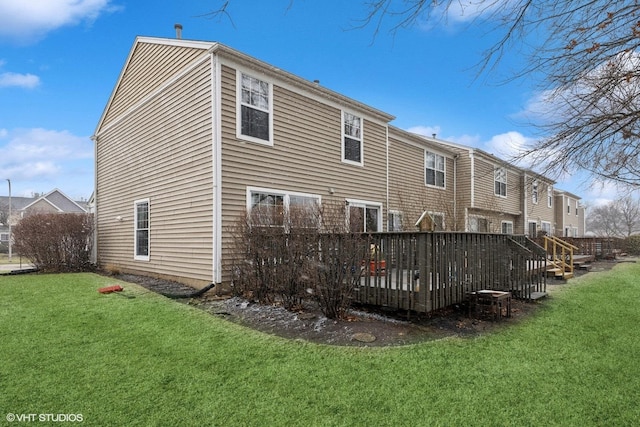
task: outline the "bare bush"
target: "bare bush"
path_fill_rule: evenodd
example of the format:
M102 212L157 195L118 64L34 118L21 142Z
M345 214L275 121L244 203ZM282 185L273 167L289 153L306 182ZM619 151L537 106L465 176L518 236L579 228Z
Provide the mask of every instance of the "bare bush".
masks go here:
M280 301L287 310L300 307L305 300L315 300L324 314L330 318L341 318L351 303L354 288L361 275L362 261L367 253L366 241L359 233L347 233L344 206L327 203L324 208L316 204L283 208L272 204L267 208L255 207L237 223L233 233L237 258L234 264L233 290L235 294L266 304Z
M40 271L53 272L85 271L91 269L90 258L93 242L93 216L89 214L61 214L39 213L25 217L13 228L14 250L34 264Z

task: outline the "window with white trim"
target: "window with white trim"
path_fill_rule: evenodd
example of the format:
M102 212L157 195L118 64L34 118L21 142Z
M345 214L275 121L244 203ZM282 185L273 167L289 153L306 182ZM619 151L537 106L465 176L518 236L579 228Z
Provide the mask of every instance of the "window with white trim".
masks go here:
M502 221L501 224L501 230L502 234L513 234L513 222L509 221Z
M150 245L150 204L149 199L134 201L134 260L149 261Z
M399 211L390 210L388 214L388 219L387 223L388 227L388 231L393 232L403 231L403 214Z
M444 231L445 227L444 214L440 213L430 212L430 215L433 222L434 230L435 231Z
M532 181L532 203L534 204L538 204L539 198L539 183L537 179Z
M575 215L578 216L579 212L579 205L577 199L575 202Z
M363 135L362 128L363 122L361 117L355 115L345 111L342 111L342 120L343 124L342 129L342 160L345 162L361 165L363 164Z
M567 199L567 214L570 214L571 212L571 203L570 199Z
M272 87L269 83L244 73L238 71L237 75L238 81L238 126L237 133L239 138L246 139L256 142L263 143L272 144Z
M550 222L542 221L541 224L541 231L545 233L546 235L551 236L551 224Z
M470 216L469 219L469 231L472 232L488 232L488 221L486 218L475 216Z
M507 197L507 173L505 167L497 167L494 171L494 187L495 187L494 191L495 195L503 197Z
M8 242L9 238L9 234L7 233L0 233L0 241L7 242Z
M425 150L425 181L426 185L444 188L445 186L445 157Z
M382 230L381 204L371 202L361 201L347 200L348 208L348 223L351 232L378 232Z
M319 224L319 216L320 196L310 194L289 192L269 189L251 188L247 188L247 194L248 204L247 208L250 215L250 220L252 225L256 226L297 228L302 227L317 227Z
M548 186L547 189L547 206L550 208L552 208L553 204L553 188L552 186Z

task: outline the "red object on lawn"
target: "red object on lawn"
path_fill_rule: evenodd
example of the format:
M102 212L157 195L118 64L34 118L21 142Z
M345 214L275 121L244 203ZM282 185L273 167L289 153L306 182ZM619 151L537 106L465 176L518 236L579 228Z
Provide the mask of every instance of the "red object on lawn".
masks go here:
M105 294L115 292L119 292L123 290L123 288L119 285L112 285L114 286L110 286L101 288L98 289L98 292Z

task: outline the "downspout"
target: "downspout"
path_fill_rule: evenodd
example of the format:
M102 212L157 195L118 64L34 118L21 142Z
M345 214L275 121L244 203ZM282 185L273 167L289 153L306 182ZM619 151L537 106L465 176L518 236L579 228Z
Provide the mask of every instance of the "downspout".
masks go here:
M528 192L527 185L528 179L526 171L523 175L523 182L522 186L523 198L523 234L528 234L529 230L528 211ZM532 237L534 236L529 236Z
M453 205L454 227L454 231L458 231L458 226L457 207L457 162L460 154L455 154L453 158L453 164L454 168L453 173Z
M97 258L98 248L98 224L97 220L98 212L98 190L97 186L98 166L98 151L97 147L98 143L98 137L99 136L95 135L90 138L94 143L94 195L93 230L93 244L91 256L92 257L91 261L97 266L98 262Z
M469 153L470 161L470 188L471 192L470 197L470 206L471 208L475 208L475 160L473 152L470 149Z
M212 240L212 283L222 283L222 186L221 133L221 68L216 53L211 53L211 76L212 80L211 85L212 109L211 115L212 125L212 189L213 193L212 222L213 233Z
M388 123L385 127L386 135L386 207L387 213L386 217L387 225L386 229L389 231L389 225L388 221L389 217L390 202L389 189L390 182L389 176L390 178L389 161L389 134ZM383 217L383 222L385 219Z

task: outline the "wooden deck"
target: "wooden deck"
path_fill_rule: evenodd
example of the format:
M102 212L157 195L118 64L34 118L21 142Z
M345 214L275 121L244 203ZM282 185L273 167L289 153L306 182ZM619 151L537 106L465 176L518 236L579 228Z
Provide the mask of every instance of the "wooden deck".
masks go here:
M470 292L481 290L492 290L510 292L514 297L529 300L546 294L546 277L545 273L546 255L543 249L529 241L523 236L498 235L481 233L389 233L371 234L369 243L380 250L380 260L384 259L389 268L379 272L373 271L367 264L354 296L354 302L427 313L438 309L465 302Z

